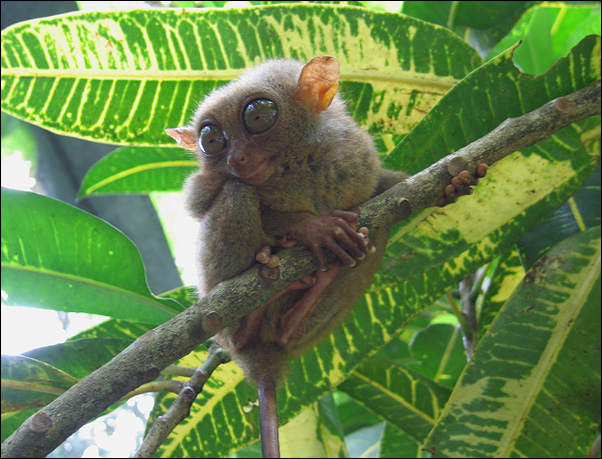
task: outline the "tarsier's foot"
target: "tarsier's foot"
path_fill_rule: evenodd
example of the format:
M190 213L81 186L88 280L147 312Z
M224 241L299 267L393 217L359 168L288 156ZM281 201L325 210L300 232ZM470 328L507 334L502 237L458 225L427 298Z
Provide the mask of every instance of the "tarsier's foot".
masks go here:
M281 331L280 340L282 344L286 344L299 336L301 330L301 326L310 315L338 277L341 270L340 263L328 264L330 270L326 271L319 270L312 273L313 277L314 283L295 304L292 308L282 315L280 322L281 326ZM291 289L290 285L287 289Z
M288 238L287 235L271 244L264 244L258 251L255 258L258 262L263 264L270 268L274 268L278 266L280 261L278 257L272 253L273 248L277 247L282 248L288 248L294 246L296 243L296 241Z
M450 184L445 187L444 191L444 195L438 198L433 205L436 206L443 207L456 201L459 196L473 193L472 187L478 184L479 178L485 177L488 167L486 163L482 163L477 166L475 176L471 175L467 170L463 170L451 179Z

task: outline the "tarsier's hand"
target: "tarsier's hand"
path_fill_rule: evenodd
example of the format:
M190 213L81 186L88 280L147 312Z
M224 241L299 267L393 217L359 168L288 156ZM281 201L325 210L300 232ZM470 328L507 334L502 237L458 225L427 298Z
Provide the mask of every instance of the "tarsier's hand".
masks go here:
M317 263L322 271L328 270L328 264L323 249L327 249L336 254L340 262L348 266L353 267L369 253L374 250L367 237L368 231L366 227L356 230L358 214L350 211L335 210L324 214L309 217L299 222L290 230L290 234L293 239L308 246L311 250Z
M463 170L451 179L450 184L445 187L444 192L445 194L437 199L433 205L436 206L443 207L456 201L458 196L469 194L473 191L471 187L478 184L478 179L484 177L485 177L488 167L486 163L482 163L477 166L475 176L471 175L467 170Z

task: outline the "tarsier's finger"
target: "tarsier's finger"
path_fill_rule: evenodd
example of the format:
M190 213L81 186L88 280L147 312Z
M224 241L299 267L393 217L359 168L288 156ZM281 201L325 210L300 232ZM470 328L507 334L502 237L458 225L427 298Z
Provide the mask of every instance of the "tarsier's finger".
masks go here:
M350 267L354 267L357 263L356 259L352 256L344 249L339 244L334 241L330 241L325 245L329 250L336 254L341 263Z
M358 216L358 213L351 211L334 210L330 212L330 216L331 215L341 218L346 221L348 225L350 225L351 228L355 229Z
M345 241L344 248L346 248L354 258L358 260L362 260L365 256L368 251L368 242L365 236L354 229L350 226L344 228L345 232L344 236L341 238Z
M369 231L367 227L362 227L357 230L357 232L364 238L366 242L366 247L368 252L370 253L374 253L376 252L376 248L375 247L370 241L368 237L368 235Z
M314 259L318 265L319 269L322 271L326 271L328 270L327 261L321 246L320 245L316 245L310 247L312 251Z

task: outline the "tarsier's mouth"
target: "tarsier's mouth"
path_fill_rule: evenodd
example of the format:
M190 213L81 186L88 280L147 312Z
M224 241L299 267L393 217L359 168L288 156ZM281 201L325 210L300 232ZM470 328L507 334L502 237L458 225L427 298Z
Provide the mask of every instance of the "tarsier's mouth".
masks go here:
M272 158L267 158L260 163L251 171L247 174L241 174L240 177L243 181L254 185L258 185L264 182L269 177L268 170L272 161Z

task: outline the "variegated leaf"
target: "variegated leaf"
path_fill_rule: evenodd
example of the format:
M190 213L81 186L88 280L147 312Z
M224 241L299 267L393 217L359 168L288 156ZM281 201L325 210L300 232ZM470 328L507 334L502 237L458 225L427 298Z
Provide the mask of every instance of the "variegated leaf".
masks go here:
M439 417L451 390L439 385L431 379L423 375L379 358L371 358L361 363L353 372L338 388L352 396L359 402L388 422L388 424L406 432L411 438L419 444L423 442Z
M439 421L427 440L426 448L436 457L585 457L597 434L600 411L600 274L601 259L600 226L569 237L543 257L527 274L522 283L504 306L479 345L473 361L468 364Z
M185 124L198 100L221 84L238 76L245 69L267 59L283 57L307 60L317 55L332 54L340 60L344 95L351 103L354 116L373 131L407 133L449 88L481 62L477 53L449 30L402 15L376 12L359 8L323 5L318 8L312 5L291 4L239 9L213 10L141 10L63 15L15 25L2 31L2 109L16 116L59 133L109 143L139 145L172 145L163 129Z

